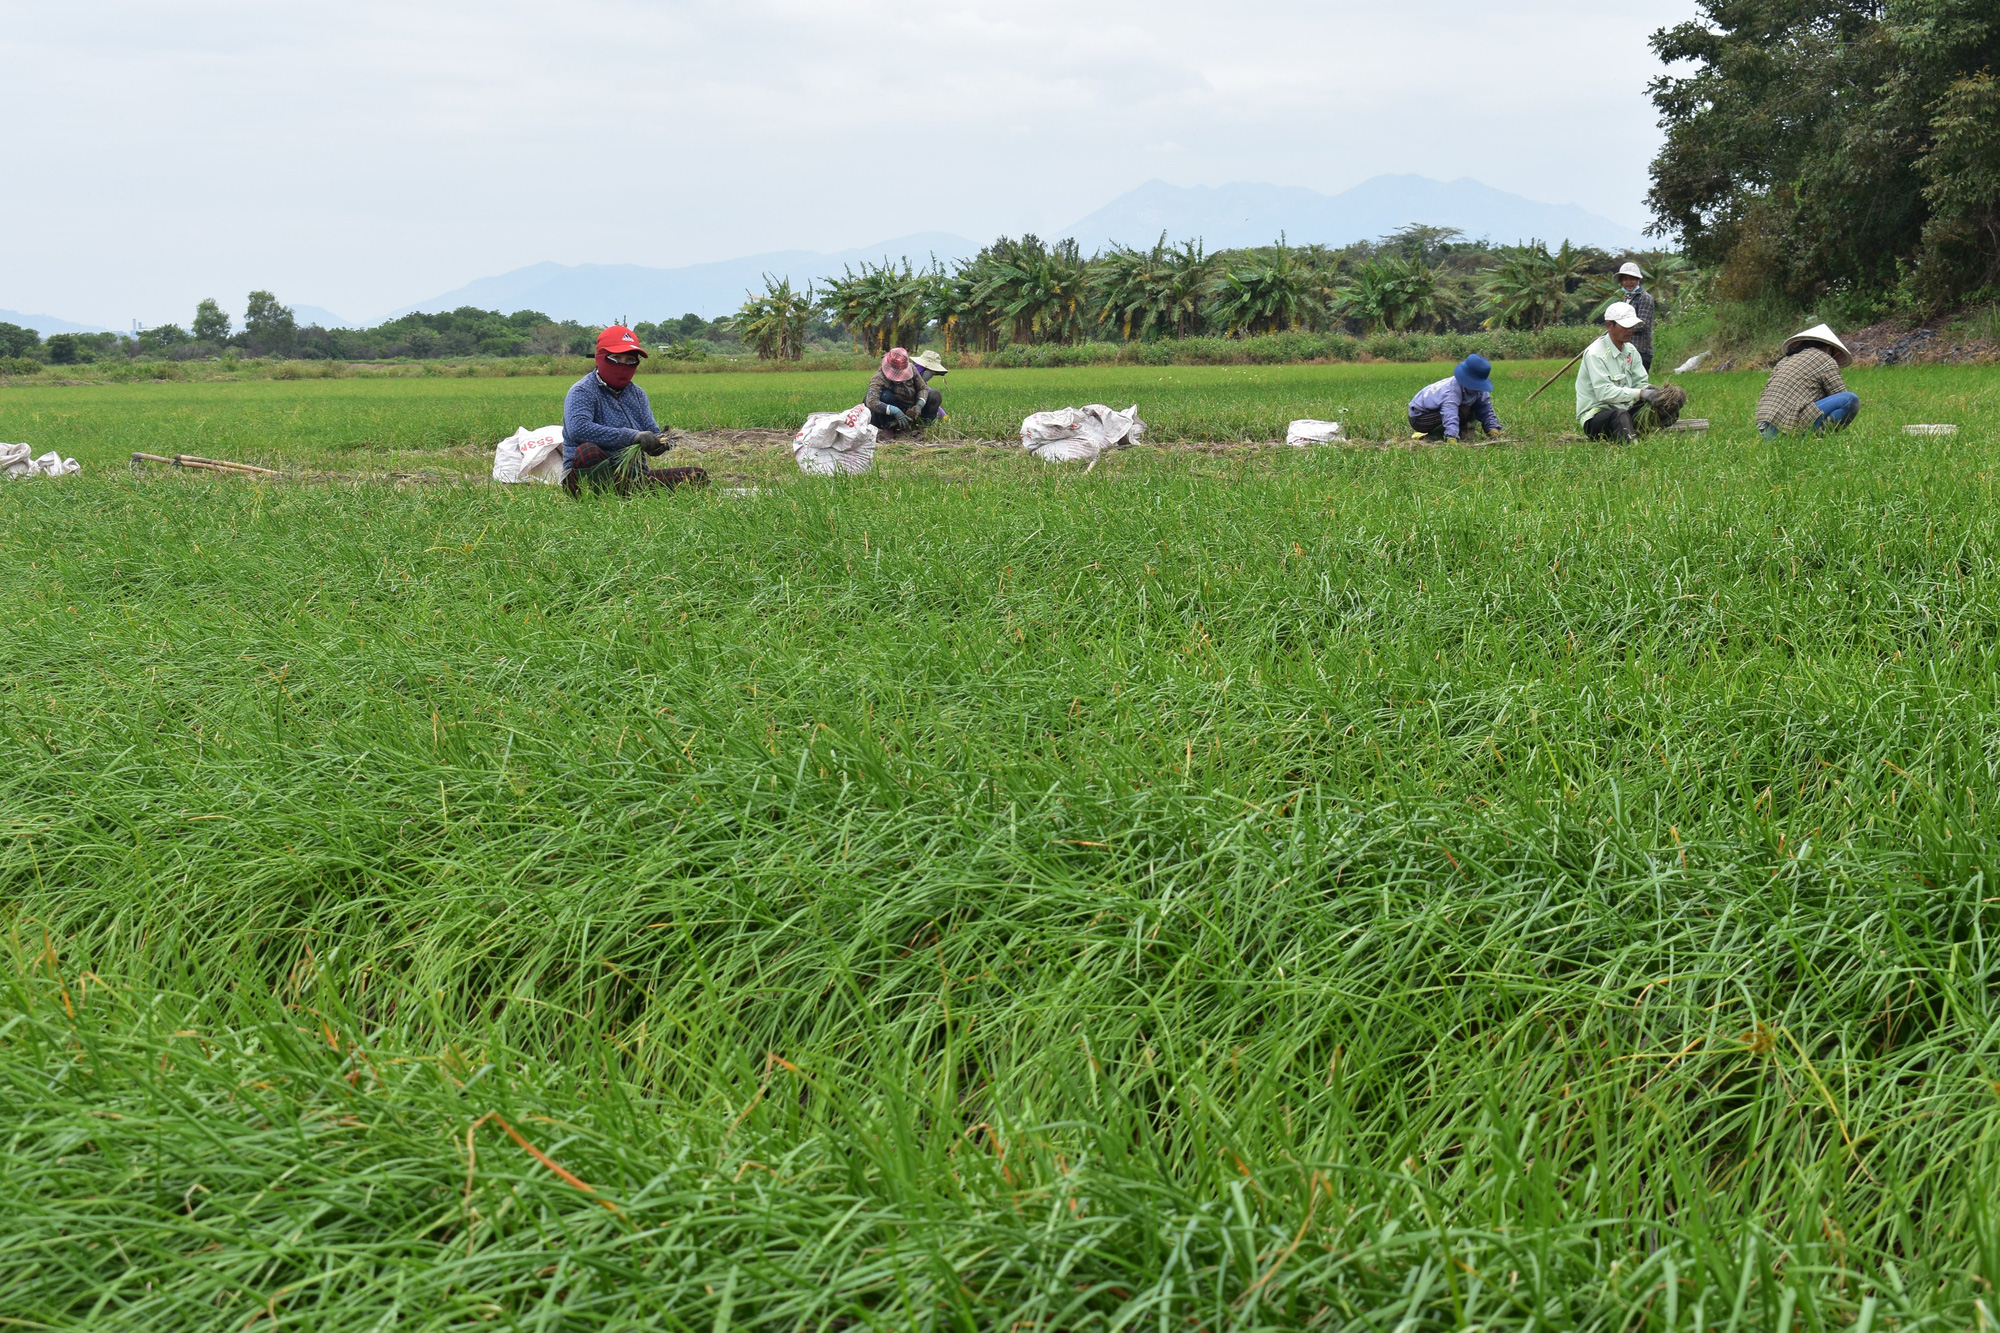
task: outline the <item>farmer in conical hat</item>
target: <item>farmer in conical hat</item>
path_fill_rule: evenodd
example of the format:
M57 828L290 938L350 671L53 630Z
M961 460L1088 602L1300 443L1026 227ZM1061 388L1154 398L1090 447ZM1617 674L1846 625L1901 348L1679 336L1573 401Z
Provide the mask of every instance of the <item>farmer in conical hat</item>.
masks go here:
M1477 424L1486 436L1498 435L1503 430L1492 399L1491 364L1487 358L1476 353L1464 358L1449 376L1424 387L1408 404L1408 420L1414 438L1460 441L1462 432Z
M648 355L632 329L613 325L598 335L594 370L571 386L565 399L563 423L564 488L576 495L583 484L597 490L614 488L623 493L640 486L702 485L708 481L705 471L697 466L655 470L644 467L643 456L661 456L670 446L652 413L645 391L632 382L641 359Z
M928 388L918 376L912 359L906 349L896 346L885 353L878 370L871 379L865 399L873 424L890 432L920 431L928 421L936 419L941 412L942 392Z
M1636 262L1627 261L1617 270L1617 279L1626 294L1625 303L1630 305L1642 323L1634 332L1633 345L1640 357L1643 366L1649 373L1653 358L1653 339L1655 312L1655 298L1643 288L1644 273Z
M1783 432L1810 430L1816 433L1848 426L1858 414L1859 398L1845 387L1840 368L1852 364L1852 355L1829 326L1823 323L1796 334L1786 342L1782 358L1774 368L1756 407L1756 421L1759 433L1764 439L1775 439Z

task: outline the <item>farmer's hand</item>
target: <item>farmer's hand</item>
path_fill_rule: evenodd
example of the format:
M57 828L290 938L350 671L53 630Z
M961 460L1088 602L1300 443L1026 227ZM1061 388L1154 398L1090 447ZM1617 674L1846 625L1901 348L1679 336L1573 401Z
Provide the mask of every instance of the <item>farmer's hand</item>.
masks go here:
M636 442L647 456L659 456L667 452L668 446L667 442L656 432L638 432Z
M886 406L886 413L892 418L892 423L898 426L908 425L908 418L903 409L896 405L891 404Z
M1656 403L1660 396L1660 389L1651 385L1641 391L1641 398L1648 404Z

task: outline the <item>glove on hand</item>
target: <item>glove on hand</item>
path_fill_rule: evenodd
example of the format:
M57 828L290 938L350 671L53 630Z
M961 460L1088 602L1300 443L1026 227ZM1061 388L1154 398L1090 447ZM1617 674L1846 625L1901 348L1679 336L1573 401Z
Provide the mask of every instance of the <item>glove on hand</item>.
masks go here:
M1650 386L1642 390L1641 399L1648 404L1657 403L1661 395L1659 387Z
M904 425L908 423L908 417L901 407L890 403L885 410L895 424Z
M669 445L660 435L652 432L639 432L636 441L643 453L648 456L657 457L667 452Z

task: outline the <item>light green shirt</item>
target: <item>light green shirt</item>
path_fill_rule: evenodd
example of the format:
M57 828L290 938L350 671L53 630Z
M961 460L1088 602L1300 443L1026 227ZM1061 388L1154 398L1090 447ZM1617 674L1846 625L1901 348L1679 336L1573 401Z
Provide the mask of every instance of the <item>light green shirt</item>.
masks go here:
M1639 401L1649 382L1646 370L1635 346L1629 342L1621 350L1606 333L1591 344L1580 361L1576 386L1576 409L1579 422L1585 422L1604 407L1630 408Z

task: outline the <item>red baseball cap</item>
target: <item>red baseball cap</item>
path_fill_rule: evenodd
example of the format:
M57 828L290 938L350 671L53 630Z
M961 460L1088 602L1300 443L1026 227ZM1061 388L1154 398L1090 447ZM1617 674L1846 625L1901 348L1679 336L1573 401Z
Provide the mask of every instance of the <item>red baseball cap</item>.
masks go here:
M650 356L632 329L622 326L611 326L604 329L597 338L596 347L598 351L612 353L636 353L642 356Z

